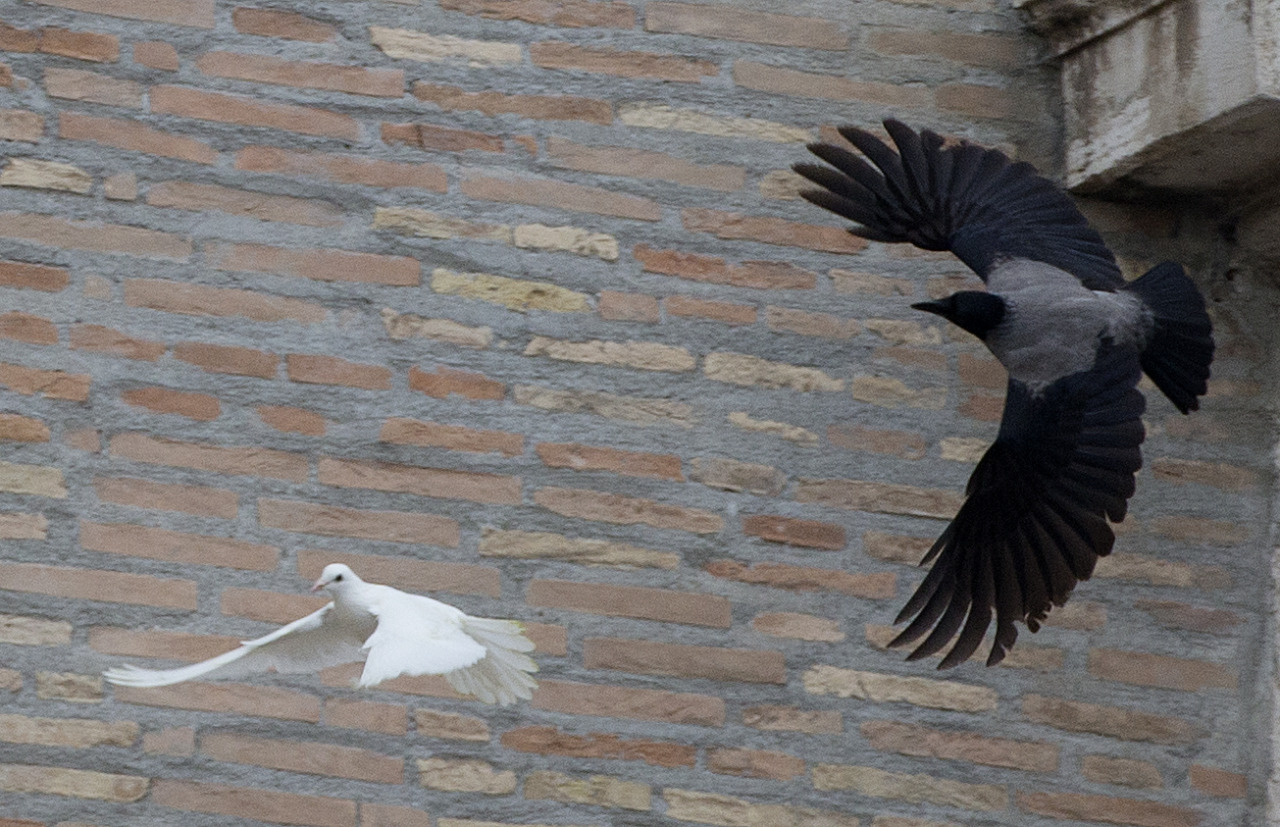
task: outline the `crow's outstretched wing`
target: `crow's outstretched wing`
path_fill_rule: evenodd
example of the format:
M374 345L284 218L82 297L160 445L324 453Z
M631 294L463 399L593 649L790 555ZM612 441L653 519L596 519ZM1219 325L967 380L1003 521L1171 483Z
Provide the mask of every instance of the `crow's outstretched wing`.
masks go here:
M1001 259L1018 258L1043 262L1075 275L1088 289L1113 291L1125 283L1112 253L1064 191L1025 162L1012 163L1001 151L966 143L947 146L939 135L929 130L916 131L893 119L883 122L898 151L868 132L848 125L838 129L866 158L832 143L810 143L809 150L832 166L804 163L794 165L796 171L822 188L801 192L807 200L862 225L849 231L870 240L910 243L927 250L950 250L983 279Z
M1110 553L1115 538L1109 523L1123 520L1141 462L1143 396L1136 389L1140 369L1136 351L1104 344L1092 369L1062 378L1038 394L1017 380L1010 380L999 436L977 465L969 481L966 499L956 516L921 562L936 561L895 622L912 621L890 645L906 645L929 633L908 657L915 660L938 652L960 634L938 668L948 668L967 660L980 644L994 616L997 632L987 665L998 663L1017 638L1016 620L1035 632L1053 605L1063 605L1077 582L1090 578L1097 559Z

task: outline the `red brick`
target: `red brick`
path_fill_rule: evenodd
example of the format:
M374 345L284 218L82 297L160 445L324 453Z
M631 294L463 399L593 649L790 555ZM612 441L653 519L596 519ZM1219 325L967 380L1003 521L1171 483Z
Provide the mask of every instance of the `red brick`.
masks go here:
M719 66L710 61L646 52L637 52L579 46L561 41L542 41L529 44L529 57L534 65L551 69L576 70L625 77L651 78L666 81L699 83L704 77L718 74Z
M25 110L0 108L0 139L33 143L37 143L44 137L45 119L41 115ZM10 86L13 82L12 74L6 64L0 63L0 87Z
M46 67L44 74L46 94L52 97L137 109L143 108L144 87L139 83L83 70Z
M116 477L96 477L93 482L96 495L100 501L143 508L177 511L203 516L233 519L238 515L238 495L233 491L214 487L158 482L140 479Z
M324 725L349 729L360 729L403 737L408 732L408 718L406 708L400 704L386 703L331 697L324 701Z
M950 519L960 507L962 500L957 492L946 489L923 488L900 484L841 479L812 479L802 478L796 481L793 497L798 502L820 504L829 507L857 511Z
M1157 802L1100 795L1072 793L1032 793L1019 791L1016 795L1017 806L1027 812L1066 820L1099 822L1136 827L1199 827L1203 815L1194 809Z
M331 562L345 563L372 582L393 583L401 590L420 593L433 593L439 591L497 597L501 594L500 572L491 566L419 560L363 554L353 554L316 550L300 550L297 555L299 575L311 579L319 576L324 566Z
M431 827L431 820L429 814L418 807L378 804L363 799L360 803L360 827Z
M387 784L401 784L404 777L404 759L386 755L370 750L311 741L298 741L257 737L232 733L213 732L202 735L199 742L200 752L214 760L259 766L280 770Z
M395 124L383 122L381 129L381 139L387 144L403 144L433 151L460 152L471 150L478 150L492 152L503 152L505 148L503 136L476 131L458 129L430 124Z
M786 668L783 653L772 650L756 650L677 644L635 639L605 638L584 638L583 643L583 665L589 669L608 669L636 673L727 681L782 684L786 682Z
M792 518L776 515L746 515L743 522L743 533L752 536L756 536L769 541L804 547L833 550L842 550L847 542L844 528L839 525L817 521Z
M742 720L744 725L758 729L769 731L798 732L809 734L834 734L843 732L843 722L841 713L836 710L810 710L778 706L756 706L743 709Z
M660 309L658 300L651 296L613 291L602 291L598 297L598 310L602 318L607 320L655 323L660 321Z
M209 372L257 377L267 379L274 378L278 372L280 356L249 348L194 342L179 342L174 347L174 358L196 365Z
M757 320L757 310L754 306L738 303L708 300L679 295L674 295L663 299L662 306L672 316L703 318L733 325L754 324Z
M1152 686L1198 693L1207 688L1235 690L1238 685L1238 675L1233 669L1217 664L1199 660L1172 657L1141 652L1103 649L1094 649L1089 652L1088 666L1090 674L1097 678L1144 686Z
M259 571L271 571L277 567L280 551L277 547L226 538L183 533L164 529L128 524L104 524L81 520L80 525L80 546L86 550L194 565L209 565Z
M337 385L363 389L384 390L391 388L391 370L385 366L355 363L337 357L306 354L286 354L287 375L291 381L314 384Z
M248 171L278 173L294 176L321 177L339 182L386 188L407 187L443 192L448 190L448 179L443 169L435 164L407 164L331 153L292 151L276 147L249 146L236 153L235 168Z
M745 171L742 167L723 164L706 165L693 163L669 154L626 147L584 145L550 135L546 140L547 157L558 167L610 175L670 181L681 185L727 191L740 190L745 182Z
M124 280L124 302L130 306L188 315L224 317L239 316L256 322L275 322L289 320L307 324L323 322L327 317L327 312L321 304L292 298L269 295L250 290L213 287L191 283L153 279L132 278Z
M92 569L20 563L0 563L0 589L77 599L191 610L198 608L195 581Z
M542 462L549 467L568 468L575 470L604 470L628 476L649 477L677 480L684 480L680 456L674 455L632 451L571 443L544 443L536 444L535 449Z
M162 807L293 825L307 825L311 827L356 827L356 803L351 800L326 796L306 795L204 782L157 778L152 784L151 803Z
M463 194L472 198L510 203L518 203L657 222L662 216L661 206L655 201L606 189L545 179L507 177L501 178L483 176L472 173L463 178L460 187Z
M115 62L119 55L119 40L117 36L90 32L76 32L56 27L47 27L42 30L39 51L94 62Z
M72 348L146 361L157 361L167 349L164 343L134 338L120 331L99 325L77 324L71 328L70 341Z
M1192 764L1189 768L1189 779L1193 788L1212 796L1234 798L1246 798L1248 791L1248 784L1246 775L1197 764Z
M621 586L601 583L588 583L560 580L533 579L526 589L526 600L529 605L606 615L725 628L732 624L731 605L727 599L717 596L659 588Z
M135 62L146 67L166 71L177 71L180 67L180 62L176 49L172 44L161 41L144 41L135 43L133 47L133 58Z
M113 436L109 443L109 452L114 456L139 462L189 468L227 474L258 476L304 483L309 473L309 464L306 456L290 452L251 446L226 446L153 437L147 434L126 432Z
M523 452L524 435L501 431L472 429L464 426L451 425L394 417L385 422L379 434L379 441L392 443L444 448L449 450L482 453L496 452L508 456L520 456Z
M881 54L894 56L905 55L944 59L975 66L1009 70L1018 67L1022 62L1025 48L1020 38L993 34L975 34L957 31L924 31L914 28L881 28L871 32L867 42L871 49Z
M451 518L429 514L388 511L363 510L301 501L260 498L258 502L258 520L265 527L328 536L355 537L405 543L424 543L441 546L457 547L459 543L459 525Z
M323 456L318 463L318 481L326 485L360 488L414 494L418 496L468 500L489 503L519 504L522 500L520 477L397 464L386 462L337 459Z
M613 107L608 101L567 95L529 95L507 94L492 91L470 92L458 87L418 82L413 83L412 94L419 100L437 105L444 111L478 111L486 115L512 114L529 119L583 121L606 125L613 122Z
M339 92L378 97L400 97L404 92L404 72L400 69L375 69L357 66L286 60L275 56L219 51L212 51L202 54L196 61L196 68L205 75L271 84Z
M190 137L165 132L127 119L102 117L66 112L59 114L59 135L62 139L87 141L120 149L210 165L217 162L218 152L208 144Z
M676 529L701 534L713 534L723 530L723 519L718 515L706 510L665 504L654 500L624 496L583 489L544 487L534 493L534 503L564 516L626 525L643 524L658 528Z
M319 721L320 703L316 696L272 686L256 686L245 684L188 682L171 686L153 688L118 687L113 691L117 701L159 707L221 713L225 715L260 717L315 723Z
M685 34L781 46L794 46L812 49L844 50L849 48L849 38L836 20L748 11L734 5L651 2L645 5L645 30L652 32Z
M337 27L293 12L245 7L236 7L232 12L232 23L237 31L244 34L304 41L319 43L336 39L338 32Z
M1017 92L995 86L963 83L951 83L938 86L935 90L934 95L937 106L972 117L999 119L1013 119L1020 116Z
M39 419L16 414L0 413L0 440L33 443L50 441L51 433L48 426Z
M179 391L167 388L153 386L123 391L120 398L127 404L148 409L157 413L174 414L201 421L210 421L217 418L221 413L221 406L217 398L208 394Z
M725 702L714 696L649 689L578 683L549 679L541 680L530 703L532 708L561 713L611 718L622 718L708 726L723 726L725 719Z
M219 270L258 272L309 278L322 281L341 281L384 284L395 286L417 286L420 282L420 264L410 257L382 255L328 248L294 249L255 244L212 243L205 246L205 254L210 265Z
M281 432L294 433L310 436L323 436L327 430L327 422L323 416L307 410L289 406L258 405L255 410L261 420L269 426Z
M37 345L51 345L58 343L58 332L51 320L21 312L13 311L8 313L0 314L0 338L9 339Z
M301 594L284 594L255 589L239 588L229 586L222 589L219 595L219 607L222 614L281 625L311 613L328 603L328 597Z
M1218 634L1226 634L1234 628L1246 622L1246 618L1239 614L1230 610L1204 608L1171 601L1138 600L1134 603L1135 607L1150 614L1160 625L1170 628L1181 629Z
M1059 764L1059 746L1046 742L1032 742L990 737L970 732L931 729L927 727L893 721L864 721L859 730L873 748L912 756L940 758L1036 772L1056 772Z
M36 30L21 29L4 23L0 23L0 51L35 53L39 48L42 34Z
M744 240L776 245L801 247L824 252L850 254L858 252L867 246L867 241L850 234L840 227L805 224L772 217L756 216L705 208L685 208L680 212L684 228L692 232L706 232L726 240Z
M43 4L94 14L209 29L214 28L214 0L38 0Z
M857 335L861 331L857 321L826 313L815 313L771 305L765 307L767 324L771 330L832 339L847 339Z
M440 4L443 9L457 11L486 18L504 20L518 20L530 23L547 24L564 27L604 27L630 29L635 25L635 10L629 3L607 0L441 0Z
M1136 788L1159 789L1165 785L1159 768L1150 762L1136 759L1117 758L1101 755L1085 755L1081 761L1081 773L1086 779L1102 783Z
M89 630L89 645L98 652L129 657L144 657L170 659L192 662L205 660L236 648L240 642L237 637L221 635L204 635L158 630L141 631L118 627L95 626Z
M324 137L331 137L353 142L360 139L359 123L347 115L326 110L286 104L267 103L254 98L237 96L167 85L161 85L150 88L151 112L247 126L259 126Z
M338 208L323 200L276 195L215 185L180 181L165 181L150 185L145 201L151 206L201 212L214 211L265 221L280 222L318 227L336 227L342 223L342 213Z
M802 71L788 67L743 60L736 60L733 66L732 74L734 82L741 87L773 94L854 102L895 107L915 107L928 105L931 101L931 92L925 85L854 80L843 75Z
M0 286L10 288L32 289L47 292L60 292L69 284L69 272L66 268L14 261L0 261Z
M408 383L410 388L436 398L446 398L454 394L470 399L481 400L502 400L505 395L505 385L481 374L439 366L431 374L416 367L409 368Z
M706 571L716 577L796 591L831 591L872 599L884 599L894 596L896 589L896 575L890 572L882 572L867 574L857 574L839 570L815 568L775 563L759 563L748 566L734 560L714 560L706 565Z
M1028 720L1072 732L1087 732L1130 741L1141 741L1162 744L1185 744L1193 742L1205 734L1197 726L1183 719L1119 707L1073 701L1032 694L1023 697L1022 712Z
M816 284L817 274L785 262L747 261L740 264L728 264L723 258L671 250L656 249L644 244L633 247L633 254L645 270L697 281L760 289L812 289Z
M958 360L958 374L963 381L977 387L999 390L1004 389L1007 383L1007 373L997 360L991 358L981 357L966 353L960 353Z
M697 747L666 741L626 739L611 733L592 733L577 735L566 733L552 726L527 726L502 733L501 742L503 747L523 752L593 759L639 760L654 766L667 767L694 767L697 755Z
M71 374L61 371L43 370L5 363L0 363L0 386L25 395L40 395L46 397L82 402L88 399L90 387L90 376L81 374Z
M1217 463L1166 457L1159 457L1152 462L1152 471L1155 478L1179 484L1194 483L1214 487L1228 491L1243 491L1255 488L1259 485L1259 475L1253 470L1223 463Z
M95 428L80 428L64 432L64 443L74 450L97 453L101 451L101 433Z
M912 460L924 458L927 443L921 434L906 431L875 429L854 425L830 425L827 431L827 438L833 445L853 451L862 451L896 456Z
M712 748L707 750L707 769L714 773L747 777L780 780L790 780L805 773L805 761L801 758L777 751L734 748Z

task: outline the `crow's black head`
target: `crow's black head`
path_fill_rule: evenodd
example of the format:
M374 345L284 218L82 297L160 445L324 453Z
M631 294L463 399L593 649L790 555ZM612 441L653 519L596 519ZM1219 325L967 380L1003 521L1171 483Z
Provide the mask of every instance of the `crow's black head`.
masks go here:
M1005 302L999 296L979 291L960 291L942 300L915 303L911 307L941 316L981 339L985 339L989 332L1003 320L1006 309Z

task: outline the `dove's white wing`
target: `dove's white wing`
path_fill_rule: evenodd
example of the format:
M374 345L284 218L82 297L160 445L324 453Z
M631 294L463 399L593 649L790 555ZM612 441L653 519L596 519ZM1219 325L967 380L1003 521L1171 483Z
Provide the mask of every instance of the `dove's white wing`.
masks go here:
M339 620L331 611L334 605L330 603L313 613L290 623L260 638L242 643L240 647L199 663L167 670L154 670L125 665L107 670L104 674L105 679L114 684L143 687L165 686L201 677L234 678L275 670L279 672L308 672L361 659L361 646L373 623L350 615Z
M530 699L537 684L529 673L538 671L537 663L523 653L534 650L534 645L523 633L523 626L516 621L465 616L462 627L464 632L485 646L487 655L472 667L445 675L451 685L459 691L473 694L486 703L496 703L505 706L519 699Z

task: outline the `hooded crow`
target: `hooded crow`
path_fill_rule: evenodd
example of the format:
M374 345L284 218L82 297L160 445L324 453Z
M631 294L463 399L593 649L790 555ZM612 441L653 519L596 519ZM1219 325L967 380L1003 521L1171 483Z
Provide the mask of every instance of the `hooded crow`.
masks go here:
M916 131L893 119L883 123L897 151L866 131L846 125L838 130L864 157L832 143L810 143L810 151L831 166L799 162L794 170L822 188L802 192L807 200L857 223L849 232L877 242L908 242L926 250L950 250L986 283L987 291L960 291L944 299L911 305L943 317L978 337L1008 371L1006 398L998 435L972 472L961 509L920 562L934 565L894 622L911 621L890 645L918 644L908 660L934 655L955 640L938 668L961 664L978 649L994 617L996 629L987 665L999 663L1016 640L1018 620L1035 633L1053 605L1064 605L1076 583L1089 578L1099 557L1109 554L1114 542L1113 523L1123 520L1141 462L1145 400L1136 387L1143 371L1183 414L1195 409L1206 388L1215 346L1203 296L1177 263L1163 262L1133 282L1125 282L1112 253L1065 193L1026 162L1012 163L1002 152L967 143L949 144L931 130Z

